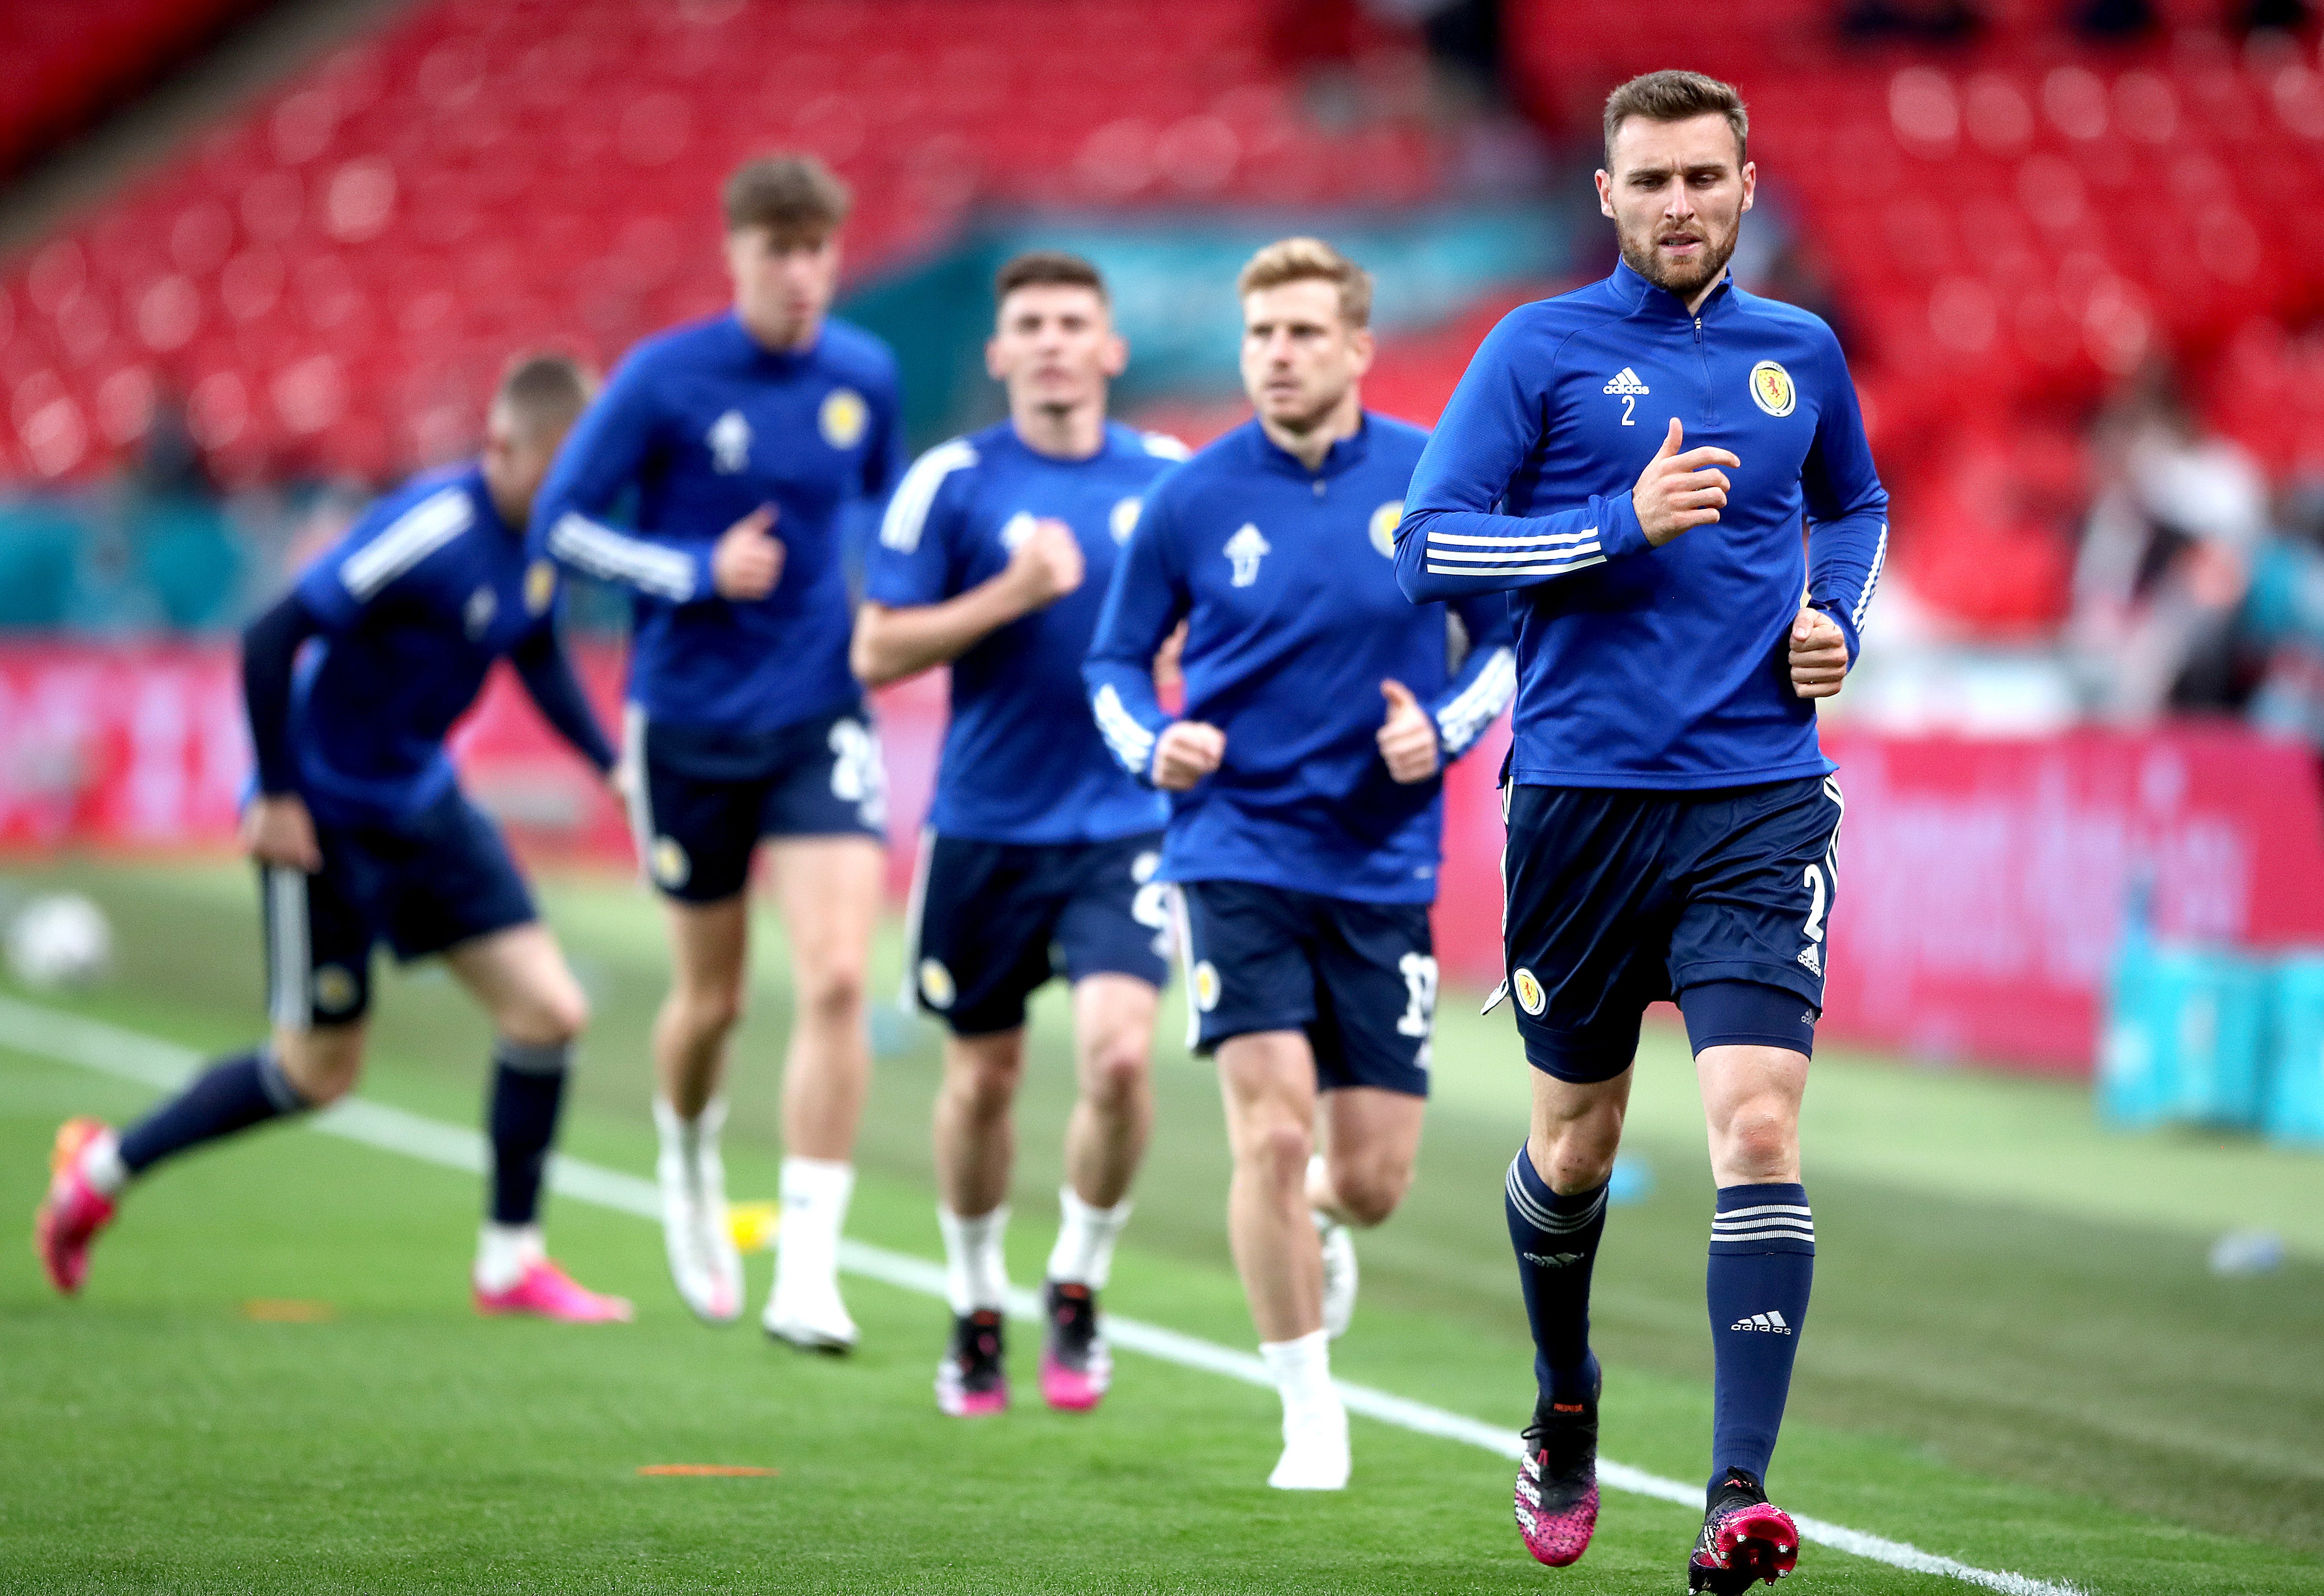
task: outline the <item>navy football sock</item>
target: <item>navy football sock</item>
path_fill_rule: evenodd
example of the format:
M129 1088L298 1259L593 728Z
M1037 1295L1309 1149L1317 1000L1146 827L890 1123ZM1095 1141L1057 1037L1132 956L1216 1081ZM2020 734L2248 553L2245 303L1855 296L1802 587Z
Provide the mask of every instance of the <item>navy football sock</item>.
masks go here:
M1764 1482L1780 1428L1798 1341L1810 1297L1814 1252L1812 1219L1803 1185L1794 1183L1724 1186L1718 1191L1707 1277L1707 1293L1715 1353L1715 1404L1711 1488L1731 1469L1739 1467Z
M488 1124L493 1151L490 1213L493 1223L523 1226L535 1222L547 1154L556 1134L572 1044L527 1044L503 1038L495 1043Z
M1578 1403L1592 1396L1598 1370L1588 1343L1588 1308L1592 1267L1603 1229L1608 1184L1572 1195L1554 1194L1536 1168L1526 1149L1521 1146L1508 1170L1505 1189L1505 1211L1536 1352L1536 1379L1542 1398L1554 1403Z
M124 1167L134 1177L164 1158L308 1107L281 1069L270 1048L263 1047L214 1063L186 1088L121 1135L117 1148Z

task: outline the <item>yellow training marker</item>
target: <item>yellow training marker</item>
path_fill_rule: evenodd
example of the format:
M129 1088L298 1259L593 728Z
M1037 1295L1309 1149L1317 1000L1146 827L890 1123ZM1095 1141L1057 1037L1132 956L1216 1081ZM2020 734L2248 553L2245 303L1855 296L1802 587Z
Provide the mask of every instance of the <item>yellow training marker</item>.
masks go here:
M749 1478L773 1477L779 1473L779 1469L744 1465L689 1464L640 1465L636 1472L642 1477L690 1477Z
M336 1308L327 1302L295 1299L251 1299L241 1305L243 1316L254 1322L290 1324L313 1324L328 1322L336 1317Z
M779 1206L773 1201L729 1204L728 1222L732 1237L738 1250L746 1253L770 1250L779 1224Z

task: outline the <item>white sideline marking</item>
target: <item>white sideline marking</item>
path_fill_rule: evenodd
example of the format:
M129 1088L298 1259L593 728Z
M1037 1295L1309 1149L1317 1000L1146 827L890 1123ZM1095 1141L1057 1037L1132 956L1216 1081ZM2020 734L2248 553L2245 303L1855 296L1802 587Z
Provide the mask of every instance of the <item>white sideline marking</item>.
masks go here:
M0 1043L168 1091L180 1085L202 1061L199 1054L180 1046L102 1022L0 996ZM475 1174L485 1171L487 1145L483 1133L352 1096L307 1121L312 1129L375 1148ZM1803 1539L1904 1570L1948 1577L2009 1596L2092 1596L2082 1587L1977 1567L1899 1542L1794 1513ZM1523 1456L1521 1437L1489 1424L1374 1388L1342 1381L1336 1384L1348 1410L1408 1431L1470 1444L1515 1461ZM1167 1361L1271 1389L1273 1383L1259 1357L1176 1331L1108 1313L1104 1324L1110 1342ZM652 1181L556 1154L547 1173L550 1189L570 1199L659 1222L660 1199ZM855 1241L843 1241L839 1259L847 1271L937 1298L945 1295L945 1268L933 1262ZM1702 1489L1601 1458L1598 1474L1602 1486L1699 1510ZM1011 1317L1038 1323L1042 1309L1033 1292L1012 1291Z

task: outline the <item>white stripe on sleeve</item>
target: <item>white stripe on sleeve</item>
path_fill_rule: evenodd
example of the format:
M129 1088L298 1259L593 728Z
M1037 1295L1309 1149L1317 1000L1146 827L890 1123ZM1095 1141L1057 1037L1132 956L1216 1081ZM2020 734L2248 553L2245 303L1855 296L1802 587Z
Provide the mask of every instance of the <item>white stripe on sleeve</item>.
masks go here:
M1874 556L1858 601L1851 613L1851 620L1860 635L1869 606L1883 570L1888 539L1888 524L1884 521L1881 525Z
M348 593L359 602L366 602L383 587L472 525L475 511L465 487L447 486L409 509L370 543L349 558L340 567L340 579Z
M1426 552L1429 559L1482 567L1495 567L1545 559L1568 559L1602 553L1601 546L1595 540L1562 549L1527 549L1495 551L1438 549L1432 545Z
M956 438L928 450L909 467L891 498L881 521L880 541L883 547L908 554L917 550L934 500L946 477L952 473L978 464L977 449L964 438Z
M1102 736L1124 765L1134 773L1144 776L1148 770L1157 737L1128 710L1115 687L1109 683L1100 688L1093 702L1094 717Z
M1427 538L1431 547L1453 546L1496 549L1535 548L1546 551L1560 546L1598 542L1600 529L1592 527L1571 533L1491 536L1431 531Z
M626 536L570 511L551 529L547 548L556 558L595 577L632 586L672 602L686 603L696 597L695 563L686 553L645 539Z
M1494 650L1468 686L1437 714L1440 742L1450 755L1465 752L1490 722L1508 706L1517 689L1517 677L1513 651L1504 647Z
M1563 563L1550 563L1516 567L1499 565L1485 566L1429 564L1426 568L1430 574L1471 577L1530 577L1536 576L1555 577L1606 563L1603 554L1594 554L1589 557L1574 559Z

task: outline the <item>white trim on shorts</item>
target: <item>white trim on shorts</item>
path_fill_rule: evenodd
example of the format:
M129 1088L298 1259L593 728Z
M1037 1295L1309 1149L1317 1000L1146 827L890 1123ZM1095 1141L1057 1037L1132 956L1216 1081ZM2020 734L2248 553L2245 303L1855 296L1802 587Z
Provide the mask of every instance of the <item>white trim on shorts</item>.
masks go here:
M311 941L309 917L308 878L304 872L292 867L269 863L262 868L267 908L265 921L272 985L270 1019L278 1029L304 1032L312 1027L311 975Z
M1201 1018L1194 968L1196 963L1191 930L1191 920L1186 906L1185 883L1171 883L1172 922L1180 958L1187 1010L1186 1047L1192 1052L1200 1041Z
M932 827L925 826L920 831L910 889L908 897L904 937L904 966L896 1005L907 1017L918 1015L918 970L923 956L921 949L926 900L936 835Z
M642 706L632 701L624 705L622 745L614 773L617 786L623 794L640 879L650 888L654 886L650 851L654 834L650 800L650 783L646 766L647 718Z

